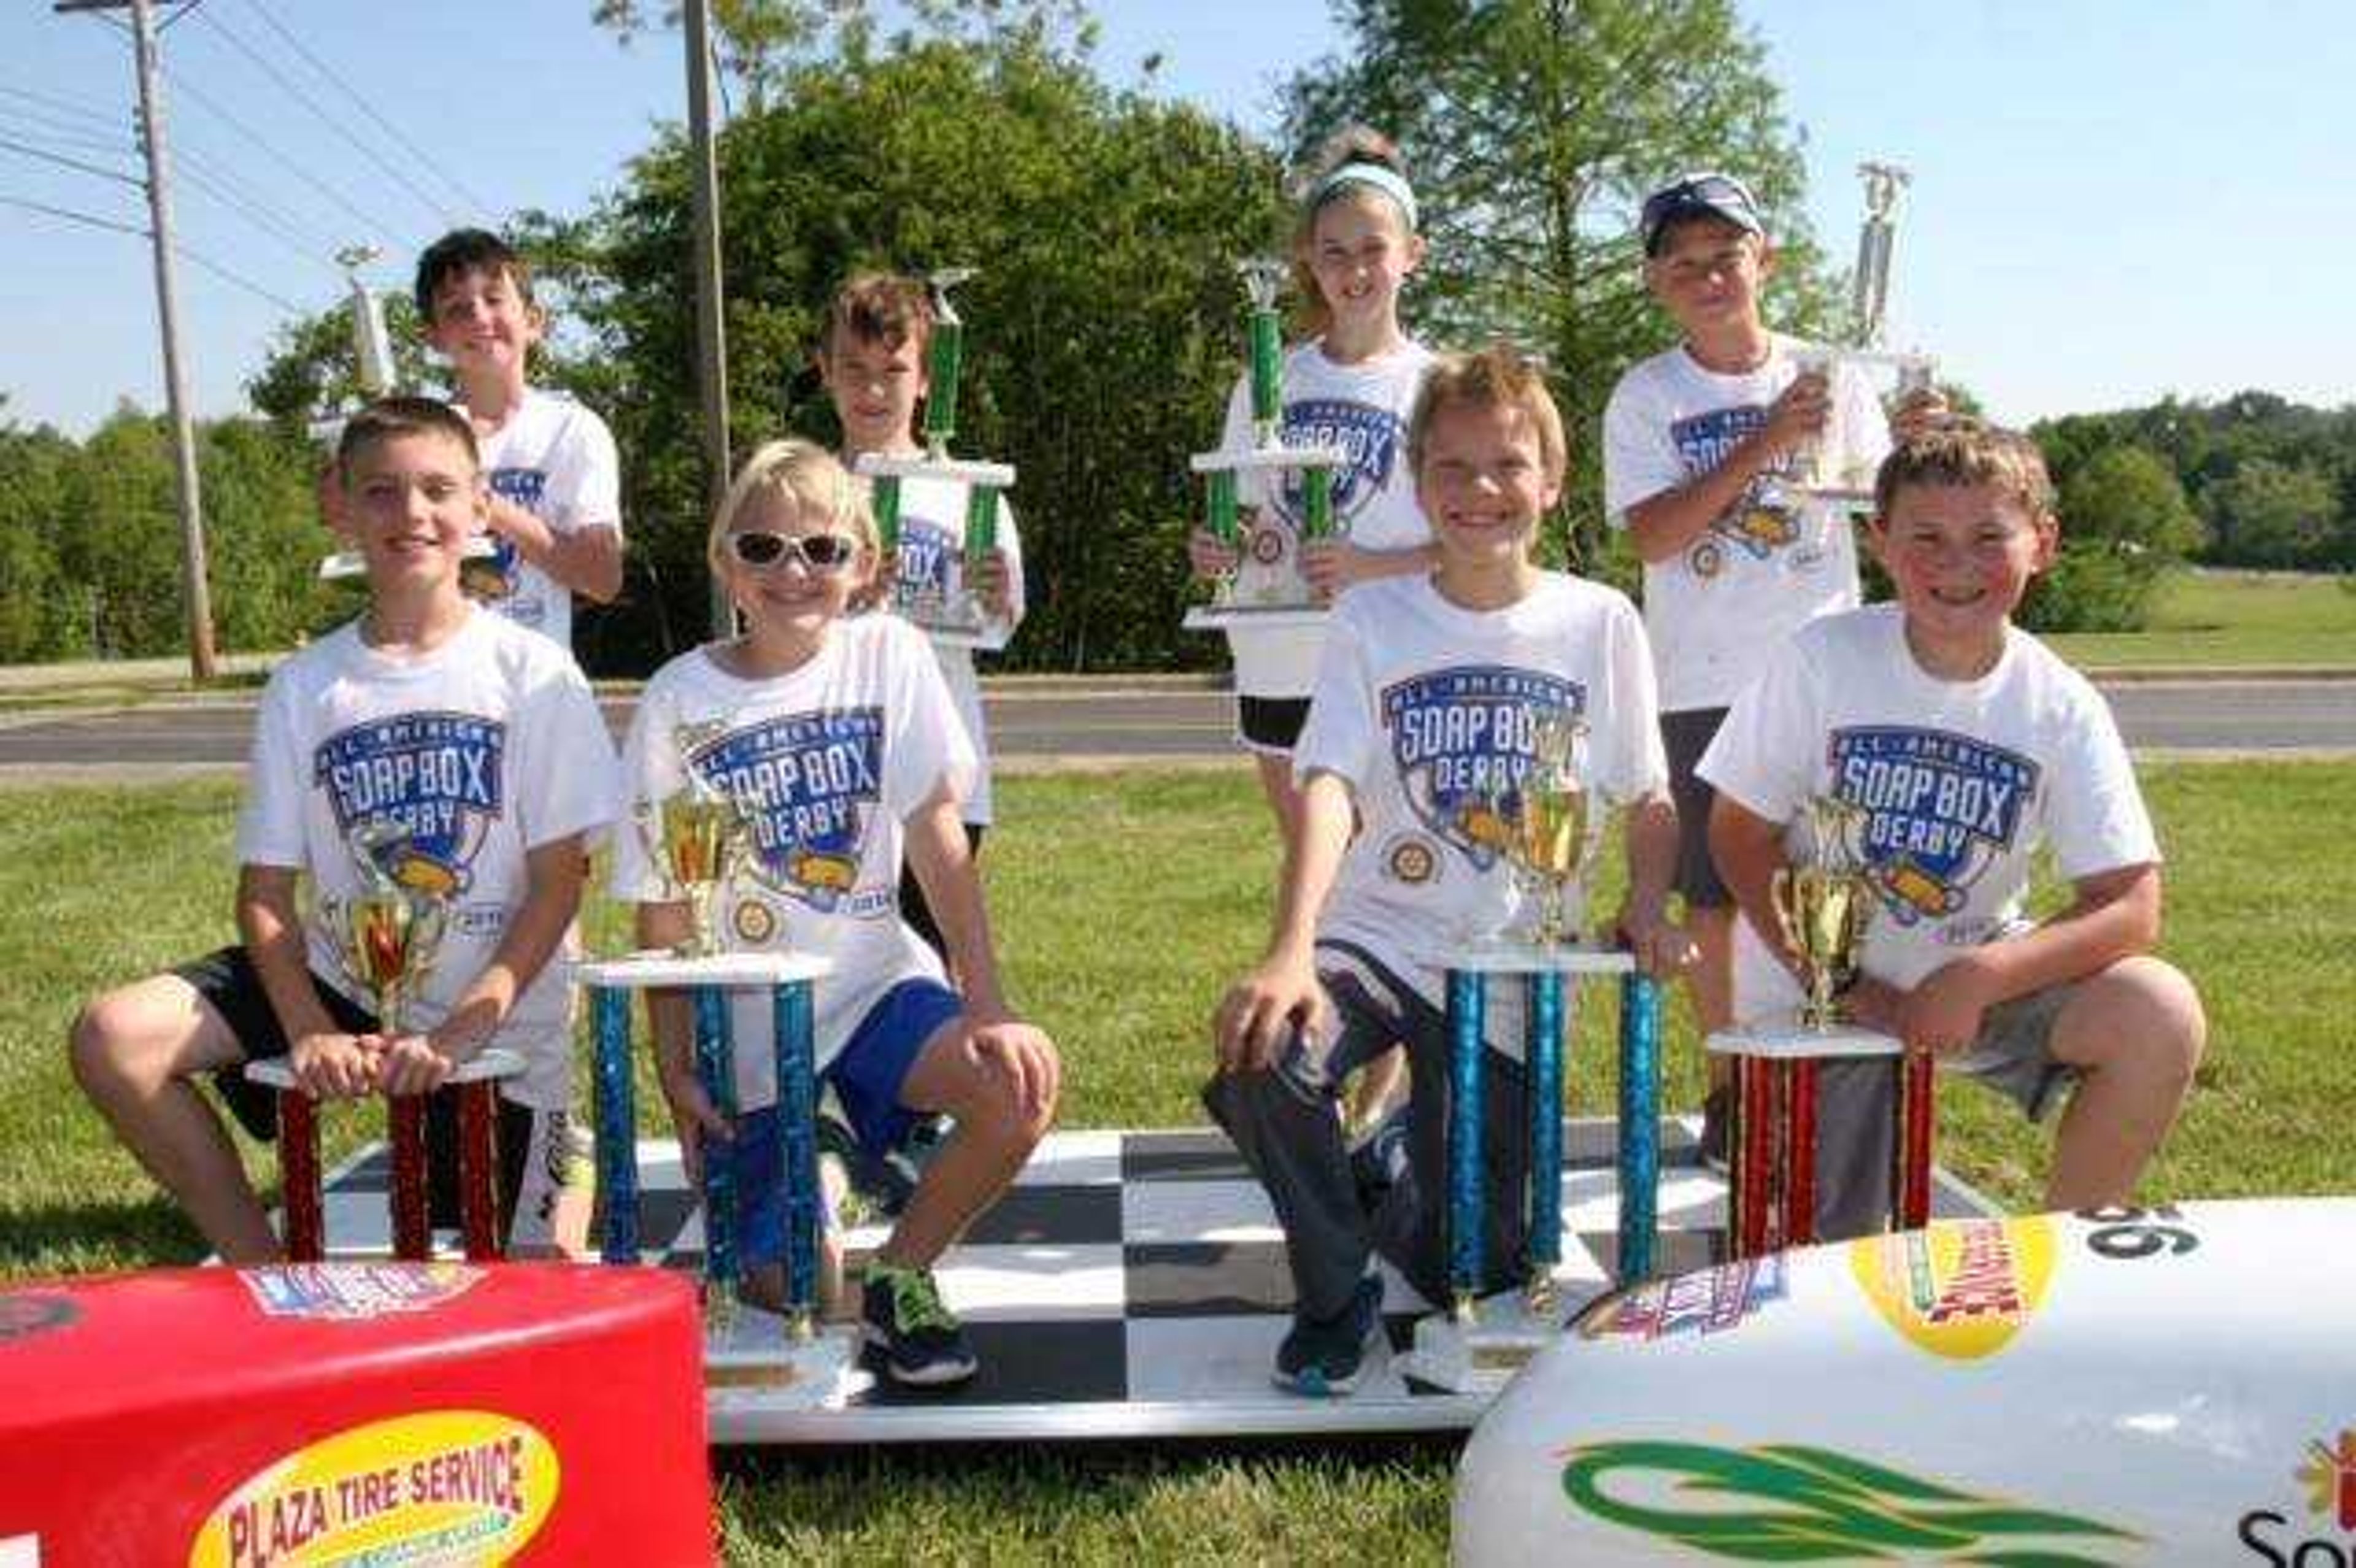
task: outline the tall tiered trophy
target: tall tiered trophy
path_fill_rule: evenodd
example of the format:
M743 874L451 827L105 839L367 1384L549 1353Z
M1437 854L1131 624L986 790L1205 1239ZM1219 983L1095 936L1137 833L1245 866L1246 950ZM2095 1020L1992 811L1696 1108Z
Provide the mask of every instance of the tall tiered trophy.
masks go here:
M1658 1021L1657 988L1626 953L1580 943L1579 928L1586 920L1586 883L1606 804L1591 775L1584 720L1564 707L1532 707L1521 716L1530 752L1519 777L1491 794L1492 830L1532 908L1522 925L1501 933L1474 933L1432 958L1445 969L1450 1037L1446 1198L1451 1302L1419 1322L1404 1371L1420 1381L1456 1391L1493 1391L1558 1334L1572 1310L1611 1282L1566 1277L1562 1264L1562 1104L1565 1052L1575 984L1585 976L1623 976L1621 1019L1620 1223L1616 1264L1622 1284L1649 1274L1656 1216ZM1482 1131L1488 1119L1486 1016L1489 984L1500 978L1520 980L1525 997L1523 1142L1528 1163L1522 1189L1500 1189L1487 1169ZM1483 1299L1488 1217L1497 1203L1513 1204L1525 1221L1521 1288Z
M1866 214L1859 238L1854 272L1847 341L1837 346L1803 349L1798 357L1803 370L1825 375L1836 386L1828 423L1802 455L1785 485L1799 495L1855 512L1870 507L1874 473L1857 432L1847 430L1837 384L1845 376L1866 375L1897 400L1931 389L1935 373L1935 359L1920 352L1892 350L1886 346L1888 299L1900 194L1912 181L1907 170L1890 163L1868 162L1858 168L1865 187Z
M1347 454L1331 446L1287 445L1282 436L1281 322L1276 301L1288 268L1280 259L1262 256L1236 263L1248 294L1248 379L1252 417L1251 445L1194 454L1190 468L1205 475L1206 527L1222 543L1239 552L1238 566L1217 585L1212 603L1188 611L1183 624L1196 629L1316 620L1325 613L1300 569L1299 546L1332 533L1335 472L1347 463ZM1261 475L1271 491L1290 474L1300 475L1302 496L1298 540L1264 504L1248 530L1243 524L1238 481L1245 473Z
M676 957L711 956L723 947L721 930L727 893L749 851L750 827L735 800L687 768L681 787L660 798L636 802L633 817L648 859L668 896L690 906L691 934L672 950ZM681 725L674 731L673 744L683 763L718 725Z
M1783 944L1797 960L1803 1000L1786 1018L1753 1020L1709 1034L1705 1047L1735 1061L1735 1107L1728 1235L1736 1256L1812 1242L1815 1232L1816 1078L1819 1062L1847 1059L1899 1057L1892 1179L1895 1216L1902 1227L1923 1223L1928 1209L1933 1082L1930 1057L1907 1051L1897 1038L1850 1020L1840 996L1857 977L1876 895L1860 855L1864 809L1829 795L1803 803L1807 832L1795 862L1777 871L1770 889L1773 912Z
M976 275L972 268L948 268L927 274L934 315L926 357L927 383L922 431L926 451L914 457L869 453L858 458L857 472L870 479L879 549L887 563L897 562L904 480L930 478L966 485L968 496L959 558L950 564L943 582L895 585L894 608L937 641L993 650L1004 645L1004 630L992 623L970 584L997 545L998 510L1001 495L1014 485L1017 472L1010 464L951 458L948 446L955 433L966 328L950 300L949 291Z

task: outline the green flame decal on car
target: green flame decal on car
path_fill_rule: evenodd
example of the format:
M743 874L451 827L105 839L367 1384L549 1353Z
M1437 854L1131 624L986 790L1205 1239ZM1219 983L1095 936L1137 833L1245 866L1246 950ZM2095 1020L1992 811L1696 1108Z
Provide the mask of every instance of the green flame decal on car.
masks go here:
M2126 1542L2139 1539L2130 1532L2076 1516L1985 1499L1827 1450L1798 1445L1733 1449L1669 1442L1629 1441L1586 1445L1569 1450L1561 1485L1572 1504L1593 1516L1716 1556L1751 1562L1797 1563L1883 1561L1934 1554L1946 1561L2017 1568L2107 1563L2111 1557L2081 1554L2102 1548L2070 1537ZM1659 1496L1662 1477L1675 1493L1699 1505L1686 1512L1611 1496L1606 1482L1642 1475L1654 1483L1647 1489Z

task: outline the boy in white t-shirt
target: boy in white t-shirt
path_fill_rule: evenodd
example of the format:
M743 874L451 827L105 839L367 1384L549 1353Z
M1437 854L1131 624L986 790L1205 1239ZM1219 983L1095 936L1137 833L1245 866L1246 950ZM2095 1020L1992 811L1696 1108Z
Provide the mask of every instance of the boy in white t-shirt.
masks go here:
M1604 415L1604 491L1611 522L1626 529L1644 564L1644 611L1660 682L1661 721L1681 831L1676 886L1702 957L1687 977L1698 1024L1706 1034L1730 1022L1731 901L1710 862L1707 839L1711 795L1693 766L1764 653L1815 615L1855 606L1860 594L1854 545L1846 517L1822 504L1804 503L1784 486L1795 455L1837 421L1859 464L1877 462L1889 443L1883 411L1866 378L1801 371L1798 342L1767 328L1759 295L1777 257L1750 192L1730 175L1703 172L1676 180L1647 197L1639 219L1648 290L1681 330L1680 345L1631 368L1616 385ZM1713 1086L1705 1105L1704 1157L1718 1165L1724 1156L1723 1071L1712 1061ZM1927 420L1939 404L1930 395L1907 404L1905 421Z
M1367 1263L1377 1249L1430 1300L1446 1295L1440 1181L1449 1102L1441 969L1434 955L1510 918L1519 900L1488 815L1530 765L1532 710L1569 709L1588 725L1595 786L1626 807L1631 891L1614 925L1649 973L1682 965L1690 945L1665 914L1676 833L1657 731L1651 665L1634 606L1611 588L1537 569L1530 557L1539 520L1558 497L1567 462L1560 419L1537 371L1502 348L1436 363L1419 400L1408 439L1419 498L1437 537L1440 565L1430 576L1365 584L1336 605L1297 761L1303 828L1288 853L1268 955L1223 998L1215 1021L1219 1067L1204 1101L1269 1191L1285 1230L1296 1297L1294 1324L1277 1353L1276 1381L1301 1393L1338 1394L1354 1388L1382 1294ZM1369 1211L1357 1194L1339 1119L1340 1085L1350 1071L1398 1040L1412 1061L1406 1166ZM1519 1020L1503 1007L1493 1019L1489 1068L1501 1107L1519 1103ZM1483 1131L1499 1191L1518 1192L1525 1155L1508 1114ZM1523 1243L1515 1204L1490 1204L1491 1250L1501 1286Z
M431 1093L460 1064L491 1043L519 1051L526 1070L500 1084L500 1179L515 1248L545 1244L567 1166L571 1049L563 938L580 902L589 844L616 816L619 776L594 696L568 653L473 604L458 587L463 548L480 525L484 496L472 432L462 414L434 400L396 397L370 405L348 422L339 443L340 513L364 560L370 602L363 615L280 665L262 697L238 833L240 944L99 997L75 1024L70 1054L77 1078L152 1176L181 1204L222 1259L249 1264L279 1256L279 1244L221 1124L191 1082L209 1072L248 1130L266 1137L275 1123L271 1095L240 1076L245 1061L284 1055L303 1088L318 1099ZM445 901L445 935L397 1036L381 1032L316 912L383 877ZM429 1107L436 1211L456 1217L446 1095ZM307 919L295 896L305 876L315 890Z
M914 278L869 272L851 277L838 290L829 310L817 363L841 426L840 461L853 472L862 453L913 456L922 449L915 432L918 408L928 390L926 351L935 317L925 285ZM902 481L896 556L887 575L890 606L899 610L923 595L944 597L969 586L982 609L987 630L1011 637L1026 609L1022 549L1012 507L1000 499L995 548L976 562L966 560L963 543L969 485L922 477ZM986 720L972 647L930 638L934 655L979 759L961 812L969 846L977 859L994 810ZM935 951L947 955L946 941L912 868L904 866L900 891L901 914Z
M428 344L448 360L460 401L475 427L490 497L485 517L496 555L466 563L466 588L506 617L543 633L569 652L572 647L572 596L609 603L621 591L623 553L617 454L611 433L599 416L567 395L533 389L527 384L529 350L544 336L547 316L532 298L529 265L506 241L482 229L459 229L444 236L422 253L413 292Z
M2203 1048L2206 1020L2190 982L2149 952L2160 933L2160 855L2126 753L2101 695L2009 616L2034 576L2051 562L2057 531L2044 463L2027 439L1965 421L1908 439L1880 467L1871 539L1899 601L1816 620L1774 653L1735 705L1699 767L1718 793L1710 836L1719 870L1745 915L1737 936L1736 1016L1759 1020L1799 1000L1796 961L1779 936L1769 891L1775 869L1807 851L1804 803L1828 795L1854 808L1846 847L1877 891L1850 1015L2001 1089L2036 1120L2074 1083L2045 1194L2049 1210L2123 1203L2179 1110ZM1867 1061L1821 1067L1819 1232L1829 1239L1878 1228L1888 1211L1890 1063ZM2049 841L2073 894L2067 907L2039 923L2023 918L2033 852Z

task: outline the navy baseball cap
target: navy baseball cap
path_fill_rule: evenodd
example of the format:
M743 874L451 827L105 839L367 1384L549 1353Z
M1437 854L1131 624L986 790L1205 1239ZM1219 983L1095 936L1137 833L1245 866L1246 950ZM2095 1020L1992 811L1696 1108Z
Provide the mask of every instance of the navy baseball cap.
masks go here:
M1657 254L1662 236L1671 225L1687 219L1705 217L1717 219L1764 238L1766 232L1753 197L1740 180L1714 170L1686 175L1656 190L1645 198L1640 213L1640 234L1646 257Z

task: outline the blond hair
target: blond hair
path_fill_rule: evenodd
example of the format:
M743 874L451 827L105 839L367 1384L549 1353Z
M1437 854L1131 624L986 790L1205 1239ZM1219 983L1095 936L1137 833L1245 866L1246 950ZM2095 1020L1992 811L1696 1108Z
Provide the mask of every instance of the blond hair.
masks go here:
M1537 433L1543 469L1549 483L1560 485L1568 468L1568 450L1564 423L1537 360L1502 341L1476 352L1440 356L1426 373L1409 421L1407 443L1411 472L1420 475L1430 426L1441 411L1455 408L1514 410L1528 419Z
M764 501L782 500L790 504L798 517L822 519L828 531L848 533L858 539L871 560L866 581L854 590L852 608L866 608L873 602L877 531L865 490L830 452L808 440L790 438L765 443L743 464L717 507L707 538L707 563L723 581L731 560L724 541L746 509Z
M2040 450L2028 436L1974 419L1958 416L1947 418L1897 445L1883 461L1874 484L1877 516L1888 520L1900 491L1911 487L1988 485L2020 507L2032 520L2042 522L2054 516L2055 491Z
M1377 203L1397 215L1403 236L1411 239L1417 230L1413 214L1374 185L1333 180L1336 172L1354 164L1384 170L1404 183L1408 172L1397 144L1381 133L1363 124L1351 124L1326 138L1301 189L1301 209L1290 247L1296 303L1295 316L1303 336L1320 337L1332 326L1333 314L1320 289L1310 260L1314 252L1316 221L1322 210L1345 200Z

